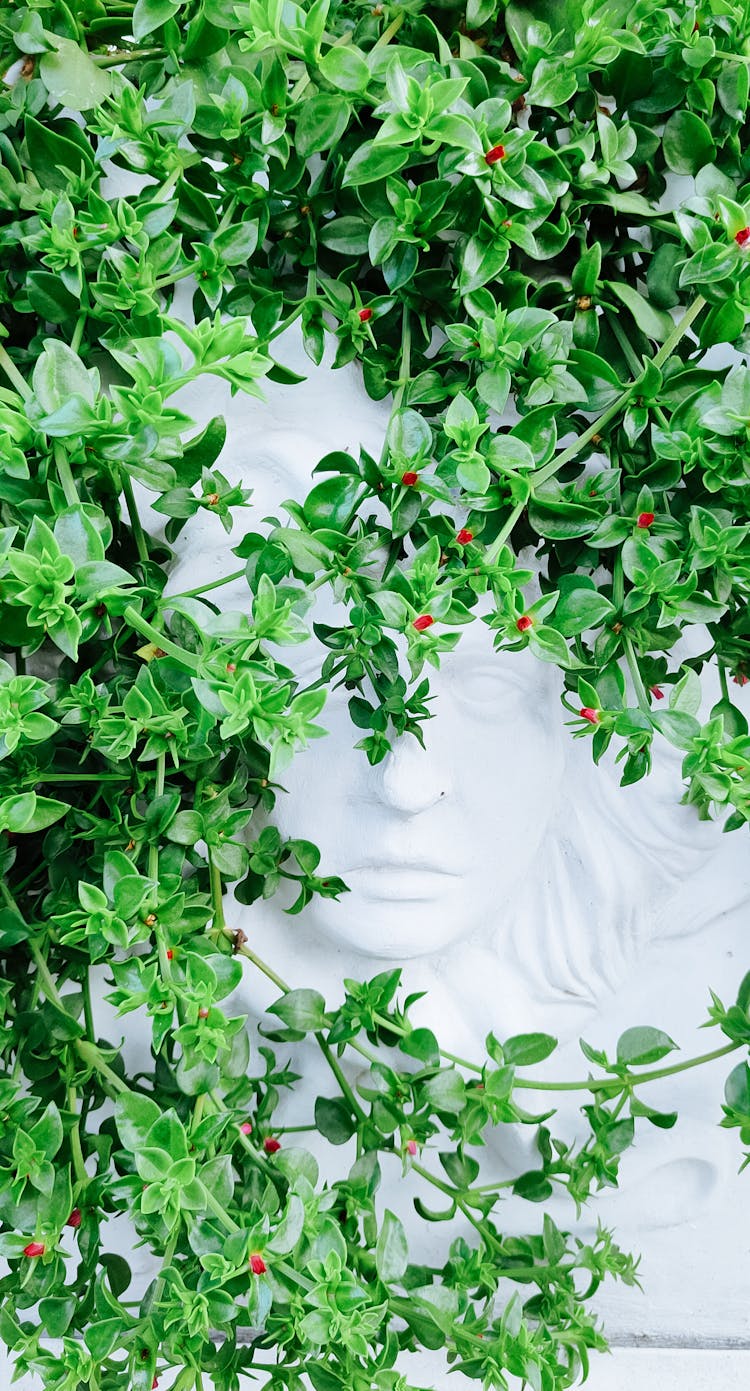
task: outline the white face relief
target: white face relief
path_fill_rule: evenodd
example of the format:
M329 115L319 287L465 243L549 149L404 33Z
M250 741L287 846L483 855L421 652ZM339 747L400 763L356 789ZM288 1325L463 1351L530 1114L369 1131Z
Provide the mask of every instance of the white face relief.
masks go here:
M493 652L491 632L479 621L463 633L458 650L443 657L440 673L429 671L435 716L424 725L425 750L411 734L394 740L392 752L374 768L355 747L358 737L348 713L346 692L333 692L319 720L330 733L300 754L281 779L290 794L279 799L277 820L283 833L312 839L320 848L322 870L341 875L351 890L337 901L317 898L306 912L308 926L365 955L407 959L440 950L500 917L503 901L532 869L557 801L562 764L560 721L548 719L551 696L546 672L536 673L525 653L520 659Z

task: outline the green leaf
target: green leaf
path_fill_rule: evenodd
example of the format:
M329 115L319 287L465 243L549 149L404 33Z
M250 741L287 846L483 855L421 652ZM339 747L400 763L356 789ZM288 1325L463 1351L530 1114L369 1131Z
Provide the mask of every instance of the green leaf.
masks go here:
M577 635L591 628L599 627L610 614L614 613L614 607L609 600L595 589L583 586L562 591L554 612L549 621L556 630L566 638Z
M529 1171L519 1176L515 1181L512 1188L513 1194L528 1201L537 1203L545 1201L553 1195L553 1186L542 1170Z
M429 1028L416 1028L405 1037L400 1040L399 1046L401 1051L410 1056L418 1059L428 1065L439 1065L440 1055L438 1040Z
M327 528L337 531L346 531L361 491L361 483L359 479L343 475L324 480L316 485L308 494L303 505L303 513L305 520L312 529Z
M31 166L41 185L56 192L67 193L71 178L92 175L95 166L94 153L88 140L72 121L60 121L49 127L43 125L32 116L27 115L25 119L25 139Z
M26 279L26 290L33 309L44 320L54 323L62 323L80 311L80 302L65 286L57 275L41 270L34 270L29 273Z
M642 1065L657 1062L679 1046L661 1030L648 1026L628 1028L620 1037L617 1044L617 1056L618 1062L629 1065Z
M663 151L665 161L669 169L680 174L695 174L705 165L713 162L715 154L714 142L708 126L699 116L688 110L674 111L665 125L663 139Z
M89 407L94 404L95 394L91 379L87 370L76 353L65 343L57 339L46 339L43 351L37 360L32 379L33 390L43 410L48 414L52 414L68 404L71 396L79 396Z
M631 313L636 324L649 339L662 343L674 327L671 315L662 310L654 308L651 303L632 286L619 282L605 282L606 288L618 298Z
M141 40L169 21L180 9L181 0L137 0L133 11L132 22L132 30L135 40Z
M543 1061L552 1054L557 1046L557 1039L550 1035L541 1033L515 1035L503 1043L503 1052L506 1063L517 1066L530 1066L536 1063Z
M289 1027L304 1032L312 1032L324 1028L326 1023L326 1011L324 997L317 991L310 989L299 989L288 992L268 1007L270 1013L277 1015Z
M76 43L59 35L52 35L56 50L44 53L40 61L39 74L53 101L72 110L83 111L102 104L110 95L112 88L112 79L110 73L97 66L88 54Z
M389 1284L400 1280L406 1271L408 1263L408 1244L406 1234L401 1222L390 1210L386 1209L378 1238L375 1255L377 1272L380 1279Z
M462 1077L455 1069L444 1069L433 1077L428 1079L424 1084L424 1089L430 1101L437 1111L455 1115L462 1110L466 1102L466 1087Z
M351 45L344 47L333 47L319 60L318 67L323 77L334 86L344 91L360 94L366 90L370 80L370 70L362 52Z
M270 1252L281 1255L287 1255L294 1250L302 1234L305 1221L305 1209L301 1198L295 1194L290 1194L286 1211L281 1221L272 1233L266 1244L266 1249Z
M341 97L331 94L321 93L303 102L297 114L295 142L298 154L305 160L312 154L330 148L338 142L348 125L350 114L349 104Z
M133 1092L129 1092L118 1097L115 1107L115 1120L122 1144L125 1149L134 1154L144 1147L149 1132L153 1124L161 1117L162 1113L158 1105L149 1098Z
M329 1099L318 1097L315 1103L315 1122L318 1129L325 1138L333 1145L341 1145L347 1142L356 1131L356 1122L346 1102L340 1098Z
M370 226L364 219L354 216L342 216L325 223L320 231L319 240L322 245L342 255L365 255L368 250Z
M54 526L54 535L61 552L72 559L77 567L104 560L105 551L100 532L88 512L80 505L65 509L59 513Z
M356 187L385 178L401 169L408 161L410 153L408 149L400 146L375 145L371 142L366 142L355 152L346 167L343 184Z

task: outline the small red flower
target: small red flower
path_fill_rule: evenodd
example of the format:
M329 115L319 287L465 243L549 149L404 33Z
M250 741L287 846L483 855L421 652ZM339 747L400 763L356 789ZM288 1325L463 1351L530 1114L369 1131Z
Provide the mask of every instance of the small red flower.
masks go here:
M410 1156L415 1156L417 1153L417 1142L413 1139L409 1139L406 1143L406 1149Z
M413 623L414 629L420 632L424 631L434 624L435 619L429 614L425 614L419 616Z
M82 1214L80 1208L74 1208L70 1214L69 1218L67 1220L66 1225L72 1228L76 1229L81 1226Z
M274 1137L267 1137L264 1141L263 1147L266 1153L271 1154L275 1153L280 1150L281 1144L279 1140Z
M239 1129L241 1134L246 1135L246 1136L252 1133L252 1126L250 1122L246 1121L240 1125Z
M456 540L459 544L464 545L470 543L473 539L473 534L470 530L463 528L457 533Z
M209 1009L205 1007L201 1007L198 1011L198 1016L200 1019L204 1019L208 1018L209 1014Z
M171 961L174 957L174 951L171 949L167 949L166 954L167 959Z
M363 323L368 322L373 316L372 308L366 307L359 310L358 313L359 320Z
M35 1258L44 1255L46 1249L45 1244L38 1242L31 1242L23 1248L23 1255L29 1258Z
M744 247L750 240L750 227L746 226L737 232L733 238L739 247Z
M579 710L580 717L594 725L600 724L600 716L598 711L590 707L584 707Z
M486 163L491 166L505 158L506 154L505 148L502 144L498 144L485 153L484 158Z
M417 484L419 475L413 471L407 471L402 476L401 483L406 486L413 486Z
M158 1380L156 1376L154 1376L151 1387L151 1391L156 1391L156 1388L158 1388Z
M642 529L647 529L652 526L655 519L655 514L652 512L641 512L637 519L637 526Z
M664 697L664 692L659 686L655 685L649 688L653 696L658 700L662 700Z
M741 687L747 685L750 679L745 673L738 672L733 677L733 682Z
M528 615L523 615L517 619L516 624L518 631L522 633L529 630L533 625L533 619Z
M253 1274L260 1275L266 1273L267 1267L260 1253L255 1252L251 1254L249 1261L250 1267Z
M226 664L226 669L227 673L231 674L237 671L236 664L232 662Z

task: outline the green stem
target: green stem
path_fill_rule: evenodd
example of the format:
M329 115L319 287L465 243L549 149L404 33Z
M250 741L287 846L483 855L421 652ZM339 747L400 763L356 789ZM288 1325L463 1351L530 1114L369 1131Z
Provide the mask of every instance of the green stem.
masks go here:
M485 566L494 564L497 560L502 549L525 508L526 503L518 503L512 510L498 535L488 548L484 555L483 562Z
M234 1221L214 1196L209 1188L205 1187L207 1205L224 1227L228 1231L233 1234L241 1230L240 1225Z
M23 400L29 400L33 393L32 389L12 360L4 346L0 343L0 366Z
M85 310L79 314L71 341L71 349L76 353L78 353L82 340L88 316Z
M88 1039L95 1044L96 1042L96 1034L93 1013L90 977L88 966L84 972L82 984L82 989L84 1012L84 1017Z
M641 709L650 714L650 704L638 663L632 639L629 634L623 634L623 645L638 703Z
M127 1085L108 1065L102 1057L100 1051L96 1045L90 1044L87 1040L75 1039L74 1046L79 1055L86 1064L93 1067L106 1079L118 1094L130 1093L130 1089Z
M165 1272L170 1269L174 1259L180 1231L180 1223L178 1222L171 1233L165 1249L159 1276L153 1293L152 1306L157 1308L165 1285Z
M214 927L223 932L227 932L223 901L223 890L220 870L216 866L209 847L208 856L210 887L214 917Z
M172 641L160 632L129 604L123 612L123 618L128 625L181 664L193 672L197 672L200 667L200 659L194 654L189 652Z
M568 463L575 459L582 449L614 419L628 402L640 383L638 379L631 382L608 408L579 436L576 441L532 475L534 485L539 486L558 472ZM699 295L691 306L684 313L652 360L655 366L660 369L666 362L707 302Z
M399 30L404 22L405 16L405 11L399 11L395 18L393 19L373 45L373 51L382 47L386 46Z
M388 457L388 434L391 423L400 408L406 388L410 379L411 339L411 326L409 308L404 304L402 318L401 353L399 372L399 382L392 403L389 420L379 462L380 469L384 467Z
M606 319L623 352L631 372L637 376L643 372L643 363L638 357L623 328L618 315L609 310L604 312Z
M246 573L246 566L222 578L190 590L164 596L164 603L167 607L172 599L177 599L197 597L203 594L243 578Z
M70 1134L71 1153L75 1175L78 1182L83 1185L88 1184L89 1177L86 1171L81 1141L76 1089L69 1084L66 1089L66 1099L67 1109L72 1112L75 1118Z
M362 1122L367 1121L367 1116L356 1097L341 1067L332 1050L320 1032L315 1032L315 1038L328 1065L336 1079L343 1094L357 1118Z
M135 61L167 57L167 50L162 48L144 49L125 49L106 54L89 54L90 59L98 66L102 68L107 68Z
M56 441L53 447L53 454L58 475L67 506L76 506L79 502L79 497L68 458L63 445Z
M139 514L133 491L132 481L123 468L120 472L120 479L123 493L125 500L132 531L139 557L142 563L147 563L149 559L148 545Z
M680 1063L638 1074L630 1073L627 1078L615 1077L564 1082L538 1081L516 1077L514 1081L514 1087L542 1091L573 1091L578 1090L593 1091L619 1090L625 1087L633 1087L674 1075L711 1062L727 1055L741 1046L739 1042L731 1042L711 1052L697 1056Z

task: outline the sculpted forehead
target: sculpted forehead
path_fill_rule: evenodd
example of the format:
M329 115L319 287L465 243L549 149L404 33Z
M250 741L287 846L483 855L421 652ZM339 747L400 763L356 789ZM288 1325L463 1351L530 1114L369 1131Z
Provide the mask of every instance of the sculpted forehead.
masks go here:
M218 465L234 480L252 487L255 523L271 508L276 508L288 497L300 500L312 485L312 470L327 453L337 450L357 455L362 446L378 458L382 448L390 412L389 402L373 402L366 394L359 369L354 364L333 370L330 350L319 367L306 356L298 333L292 328L273 347L278 362L305 378L296 384L265 383L263 401L240 393L232 397L227 383L204 377L186 391L179 404L202 424L214 415L223 414L227 424L227 442Z

